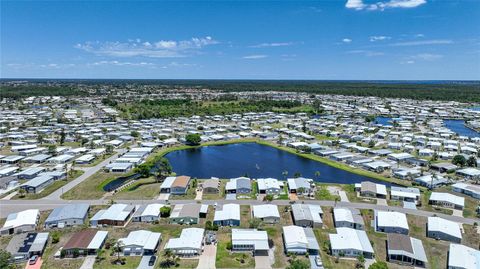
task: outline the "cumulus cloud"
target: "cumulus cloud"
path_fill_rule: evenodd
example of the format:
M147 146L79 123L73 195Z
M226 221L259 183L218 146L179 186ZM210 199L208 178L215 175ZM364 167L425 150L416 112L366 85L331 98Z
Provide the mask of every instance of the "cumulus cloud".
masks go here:
M266 55L258 54L256 55L249 55L241 57L244 59L261 59L269 57Z
M387 36L370 36L369 38L370 42L383 41L391 39L391 37Z
M426 3L426 0L399 0L381 1L374 3L370 3L366 4L363 0L347 0L345 7L350 9L361 10L380 10L382 11L389 8L413 8L417 7Z
M207 46L220 43L208 35L207 37L199 38L194 37L189 40L173 41L175 40L163 40L152 42L146 41L142 43L140 39L128 40L128 42L111 41L105 42L88 42L76 44L74 47L81 50L98 55L116 57L138 57L165 58L184 57L189 56L197 52L201 49Z
M345 38L341 40L343 41L341 42L346 43L351 43L353 40L349 38Z

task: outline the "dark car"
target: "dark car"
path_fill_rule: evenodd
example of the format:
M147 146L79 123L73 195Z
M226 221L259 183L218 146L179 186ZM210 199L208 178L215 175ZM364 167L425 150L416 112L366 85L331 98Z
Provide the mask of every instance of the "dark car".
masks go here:
M156 256L151 256L148 263L149 266L153 266L154 265L156 260Z

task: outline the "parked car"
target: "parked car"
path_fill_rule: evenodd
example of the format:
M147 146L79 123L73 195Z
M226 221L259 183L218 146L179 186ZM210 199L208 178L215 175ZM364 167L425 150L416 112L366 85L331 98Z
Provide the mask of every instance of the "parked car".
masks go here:
M315 262L317 266L322 266L323 265L320 255L319 255L315 257Z
M36 255L32 256L29 260L29 265L33 265L36 264L36 263L38 259L38 255Z
M148 263L149 266L154 266L156 260L156 256L151 256Z

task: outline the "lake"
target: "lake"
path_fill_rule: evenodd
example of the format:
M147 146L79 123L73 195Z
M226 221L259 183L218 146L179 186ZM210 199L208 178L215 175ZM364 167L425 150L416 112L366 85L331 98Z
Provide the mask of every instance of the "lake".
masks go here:
M461 120L444 120L445 127L458 134L458 135L465 136L473 138L474 137L480 137L480 133L477 132L465 126L465 121Z
M386 126L392 126L392 118L390 117L377 116L375 119L375 121L378 125L379 124Z
M255 143L240 143L226 145L201 147L194 149L180 150L169 153L165 156L170 162L175 172L179 175L185 175L203 179L212 177L227 178L232 178L246 175L252 178L264 178L271 177L284 180L283 171L288 171L288 177L293 177L295 173L299 173L304 177L311 178L319 182L348 184L357 183L368 180L390 186L390 184L367 177L355 174L315 161L308 159L268 146L262 145ZM315 176L315 171L319 171L321 174L318 181Z

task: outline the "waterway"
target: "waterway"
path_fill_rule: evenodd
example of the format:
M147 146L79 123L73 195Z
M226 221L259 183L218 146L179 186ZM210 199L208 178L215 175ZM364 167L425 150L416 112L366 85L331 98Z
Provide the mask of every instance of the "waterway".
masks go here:
M279 179L285 179L284 171L288 172L287 178L292 177L298 172L304 177L311 178L318 182L348 184L357 183L364 181L371 181L391 186L388 183L364 176L356 174L340 169L281 150L272 147L254 143L239 143L219 146L209 146L176 151L169 153L165 156L169 161L172 166L174 171L179 175L186 175L203 179L212 177L227 178L232 178L242 176L247 176L253 178L264 178L271 177ZM320 172L318 179L315 175L316 171Z

